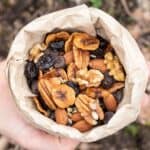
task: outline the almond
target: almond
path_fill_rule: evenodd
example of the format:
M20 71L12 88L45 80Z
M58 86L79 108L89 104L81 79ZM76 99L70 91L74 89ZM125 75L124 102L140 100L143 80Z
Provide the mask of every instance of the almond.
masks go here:
M113 95L107 91L106 90L102 92L102 96L104 101L104 103L107 109L108 110L113 112L116 111L117 106L117 102Z
M104 59L94 59L89 62L89 66L93 69L97 69L103 72L104 72L108 69L107 68L104 62Z
M77 113L73 113L71 117L71 120L75 122L79 121L83 119L80 113L81 112L75 112Z
M56 122L60 124L66 125L68 123L68 119L67 112L66 113L65 109L56 108L58 109L55 110L55 114Z
M78 129L80 132L85 132L91 129L92 127L92 125L88 124L85 120L81 120L77 122L71 127Z

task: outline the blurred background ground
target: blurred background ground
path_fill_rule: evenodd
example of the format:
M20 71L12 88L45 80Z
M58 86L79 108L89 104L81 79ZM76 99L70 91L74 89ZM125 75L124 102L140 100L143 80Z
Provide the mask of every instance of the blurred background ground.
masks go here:
M65 8L71 7L85 3L89 6L97 7L105 11L116 18L117 20L127 28L134 37L138 43L141 50L145 57L147 61L150 61L150 4L150 0L0 0L0 58L6 58L11 44L15 36L20 29L26 24L35 18L47 13L48 13ZM150 138L150 124L143 125L137 122L130 125L121 131L109 137L94 143L87 144L83 143L78 147L78 150L106 150L104 149L113 150L150 150L150 144L149 142ZM18 145L14 145L9 143L7 138L1 135L0 140L0 150L18 150L23 149ZM148 115L146 112L144 115Z

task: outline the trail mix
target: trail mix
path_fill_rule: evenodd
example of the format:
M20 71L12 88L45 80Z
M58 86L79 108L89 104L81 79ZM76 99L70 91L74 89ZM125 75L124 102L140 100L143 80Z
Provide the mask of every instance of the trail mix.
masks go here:
M59 124L70 126L77 129L82 132L88 131L94 127L99 125L106 124L114 114L116 110L118 105L123 97L123 91L125 79L125 73L123 67L120 62L118 57L109 42L97 35L97 37L94 37L86 33L76 32L71 33L64 31L59 32L47 34L43 42L34 45L29 52L27 62L25 66L25 76L27 80L28 85L32 91L35 95L32 99L36 107L39 112L47 117L51 118Z

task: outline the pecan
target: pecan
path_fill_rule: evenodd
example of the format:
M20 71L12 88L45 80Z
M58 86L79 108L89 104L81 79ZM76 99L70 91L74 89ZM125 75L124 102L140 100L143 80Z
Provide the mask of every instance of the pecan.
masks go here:
M87 67L89 62L89 57L90 59L89 54L89 52L87 51L83 51L74 47L73 49L73 53L76 66L80 69L83 69Z
M60 124L66 125L68 122L68 116L66 111L67 110L58 108L55 110L55 114L56 122Z
M94 37L89 35L85 33L79 33L75 35L74 38L73 42L76 47L83 50L87 50L91 51L96 50L99 46L99 40Z
M33 60L38 58L38 57L42 55L42 53L41 55L42 51L43 51L48 47L43 43L41 44L37 43L39 44L35 44L31 49L29 52L29 60Z
M88 124L85 120L81 120L79 121L74 124L73 125L72 127L77 129L81 132L85 132L91 129L92 127L92 125Z
M68 80L67 74L66 73L64 69L58 68L60 69L52 69L50 70L42 76L43 78L47 79L55 77L60 77L64 80L66 80L64 81Z
M78 110L81 114L81 115L88 123L92 125L96 125L97 123L97 122L92 116L92 110L90 108L89 104L95 102L96 100L89 97L83 94L79 94L77 98L76 99L75 104Z
M104 59L94 59L89 62L89 66L93 69L97 69L101 71L101 72L105 72L107 69L107 68L104 62Z
M85 92L85 94L89 96L90 97L95 98L99 98L101 95L102 89L100 88L87 88Z
M43 109L38 99L36 98L38 97L33 97L33 100L36 106L37 110L46 116L48 116L49 115L47 111Z

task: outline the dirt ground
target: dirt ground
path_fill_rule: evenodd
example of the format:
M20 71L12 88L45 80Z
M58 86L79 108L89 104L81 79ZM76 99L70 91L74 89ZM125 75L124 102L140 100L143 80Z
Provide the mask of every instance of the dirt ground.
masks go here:
M20 29L26 24L35 18L47 13L81 4L85 3L89 6L97 7L107 12L111 15L115 17L118 21L126 27L134 37L139 45L139 46L147 61L150 61L150 25L149 27L150 21L150 1L148 0L115 0L58 0L24 0L1 0L0 3L0 58L6 58L11 44L15 36ZM126 150L124 149L131 150L146 150L150 149L150 142L149 144L150 136L150 125L142 125L139 123L134 123L116 134L102 140L89 144L81 143L80 146L76 149L81 150L102 150L106 149L111 150ZM1 136L0 139L0 145L3 144L2 150L16 150L23 149L19 146L8 143L8 141L5 137Z

